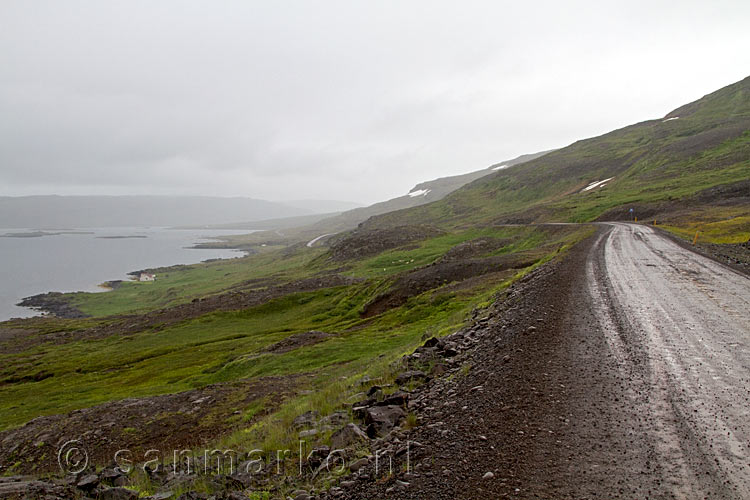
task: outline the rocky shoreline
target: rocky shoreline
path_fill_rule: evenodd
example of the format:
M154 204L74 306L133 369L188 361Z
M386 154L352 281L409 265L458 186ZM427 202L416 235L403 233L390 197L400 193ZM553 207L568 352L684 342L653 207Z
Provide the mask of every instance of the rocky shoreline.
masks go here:
M16 304L17 306L30 308L46 315L50 315L64 319L73 319L90 317L70 303L70 300L67 292L48 292L24 298ZM99 286L110 291L119 288L122 284L124 280L111 280L103 283Z
M82 312L70 303L69 299L65 293L59 292L49 292L24 298L15 305L25 307L50 315L60 318L71 319L84 318L88 316Z

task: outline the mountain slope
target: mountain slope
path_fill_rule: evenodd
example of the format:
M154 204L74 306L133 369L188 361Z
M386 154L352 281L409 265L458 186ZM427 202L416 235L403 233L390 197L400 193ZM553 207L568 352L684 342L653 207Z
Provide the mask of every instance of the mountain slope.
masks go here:
M506 168L518 165L546 155L548 151L524 155L471 173L435 179L418 184L406 195L365 207L348 211L325 221L322 221L320 227L326 226L338 230L350 229L370 217L406 208L414 207L439 200L465 185L492 174L499 167Z
M365 225L372 227L431 222L448 227L481 222L586 221L600 218L624 218L634 206L644 216L667 216L683 209L696 210L700 204L709 208L727 196L720 195L697 204L685 200L702 198L700 192L718 186L745 182L750 179L750 77L675 110L662 119L645 121L593 138L583 140L512 169L499 171L459 189L439 202L374 218ZM741 195L738 204L747 208L747 203L743 202L741 184L722 191Z
M261 225L250 222L223 225L219 228L230 229L270 229L266 231L245 236L227 237L225 244L209 244L205 246L246 247L261 244L275 243L286 244L309 240L321 235L329 235L352 229L369 218L395 211L416 207L439 200L465 185L499 171L507 169L546 155L549 151L528 154L470 173L446 177L420 183L413 188L405 195L365 207L357 208L317 220L313 218L305 218L303 222L293 225L296 219L266 221Z

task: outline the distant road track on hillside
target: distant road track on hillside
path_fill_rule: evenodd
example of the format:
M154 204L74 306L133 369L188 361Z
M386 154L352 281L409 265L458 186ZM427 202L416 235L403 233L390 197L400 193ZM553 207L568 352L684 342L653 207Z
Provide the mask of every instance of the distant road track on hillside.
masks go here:
M309 248L313 247L316 243L326 237L333 235L337 233L328 233L318 236L310 241L305 245Z

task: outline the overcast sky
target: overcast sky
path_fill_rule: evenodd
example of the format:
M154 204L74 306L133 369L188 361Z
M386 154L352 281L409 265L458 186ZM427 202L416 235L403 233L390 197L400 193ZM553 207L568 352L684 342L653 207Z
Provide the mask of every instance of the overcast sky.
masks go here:
M476 170L518 155L558 147L638 121L660 117L680 105L750 75L750 4L747 0L582 2L456 1L182 1L1 1L0 6L0 195L57 194L197 194L282 199L341 199L368 203L403 194L419 181Z

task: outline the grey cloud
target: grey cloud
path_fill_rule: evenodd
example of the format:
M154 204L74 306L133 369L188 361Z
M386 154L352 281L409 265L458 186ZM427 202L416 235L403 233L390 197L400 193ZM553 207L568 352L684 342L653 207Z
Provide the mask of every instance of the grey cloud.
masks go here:
M400 194L421 180L474 170L520 154L562 146L577 139L662 114L683 103L744 77L750 62L749 5L741 1L681 2L678 9L670 2L538 2L528 6L513 2L366 1L288 2L191 2L11 1L0 3L0 194L129 192L237 195L271 198L336 198L370 202Z

